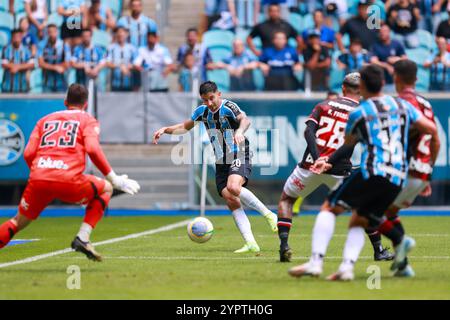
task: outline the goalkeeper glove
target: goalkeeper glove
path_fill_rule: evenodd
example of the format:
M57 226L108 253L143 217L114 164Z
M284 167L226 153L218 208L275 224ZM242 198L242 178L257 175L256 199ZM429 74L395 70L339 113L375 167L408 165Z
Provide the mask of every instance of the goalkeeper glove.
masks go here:
M114 173L114 171L111 171L106 177L107 180L112 184L114 188L122 191L131 195L137 194L140 189L140 186L137 181L133 180L134 179L129 179L127 175L121 175L119 176Z

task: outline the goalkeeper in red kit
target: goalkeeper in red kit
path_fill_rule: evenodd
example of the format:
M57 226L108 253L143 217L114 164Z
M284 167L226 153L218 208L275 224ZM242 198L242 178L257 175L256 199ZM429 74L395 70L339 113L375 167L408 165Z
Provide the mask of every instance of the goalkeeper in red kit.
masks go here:
M40 119L34 129L24 152L24 157L30 169L30 174L28 182L20 202L17 215L0 226L0 248L6 246L16 233L23 229L39 216L42 211L55 199L74 204L86 205L86 213L78 234L72 242L71 247L76 251L83 253L90 259L96 261L101 261L102 257L96 252L90 241L90 234L102 217L105 209L108 205L114 188L132 195L137 193L140 188L139 184L125 175L119 176L114 173L101 148L99 141L99 125L96 119L86 112L88 96L88 91L84 86L77 84L72 84L68 90L64 103L68 110L55 112ZM92 175L83 174L86 162L86 153L106 178L102 179Z

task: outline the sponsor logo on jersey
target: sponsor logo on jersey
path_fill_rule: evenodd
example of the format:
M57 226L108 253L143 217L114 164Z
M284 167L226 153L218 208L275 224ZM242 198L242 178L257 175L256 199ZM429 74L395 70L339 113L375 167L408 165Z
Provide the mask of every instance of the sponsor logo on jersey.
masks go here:
M68 170L69 168L70 167L61 160L54 160L49 157L45 159L46 158L40 157L37 164L37 168L44 169L51 169Z
M21 156L23 152L25 145L25 138L23 133L19 126L15 123L9 120L1 119L0 122L0 166L5 166L10 165L16 162Z
M420 173L427 174L431 174L433 170L432 166L430 164L426 163L424 163L418 159L412 158L411 157L410 163L410 167L409 165L410 170L416 171Z
M20 207L24 210L27 211L29 209L29 205L24 198L22 198L20 203Z
M355 108L338 102L334 101L329 101L328 104L329 105L333 107L345 110L349 112L353 111Z

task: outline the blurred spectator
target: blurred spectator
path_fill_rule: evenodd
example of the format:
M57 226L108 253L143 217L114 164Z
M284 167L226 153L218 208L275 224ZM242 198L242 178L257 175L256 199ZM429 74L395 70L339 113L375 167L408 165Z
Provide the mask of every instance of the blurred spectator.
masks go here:
M63 17L63 22L61 26L61 38L70 45L72 49L79 44L80 44L82 31L87 24L86 17L87 19L86 11L85 0L60 0L57 12Z
M56 25L50 24L47 28L48 37L39 44L38 55L39 66L42 70L43 74L43 88L44 92L65 92L67 85L65 77L65 72L69 66L70 58L70 46L58 38L58 30Z
M436 33L436 37L442 37L448 40L446 41L449 41L450 39L450 9L449 12L449 16L447 20L441 21L437 29Z
M262 45L262 50L272 47L273 45L274 34L278 32L283 32L288 39L293 38L297 40L298 46L302 45L301 44L301 39L296 30L287 22L281 18L281 14L279 5L271 4L268 9L268 20L257 25L252 29L247 39L247 43L250 49L255 55L260 56L261 52L256 48L252 38L258 37L261 39Z
M196 71L199 71L202 78L202 81L206 80L206 70L211 69L212 63L212 58L209 49L204 47L199 40L198 30L195 28L190 28L185 32L186 39L186 43L180 46L178 50L177 57L178 69L182 66L185 56L189 52L193 54L195 59Z
M367 24L368 14L368 7L370 4L369 0L359 0L358 5L358 15L347 20L336 35L336 38L339 49L344 52L346 49L343 44L342 37L345 34L349 34L350 39L357 38L361 40L363 48L369 50L372 44L376 41L377 37L377 29L369 29Z
M328 84L329 74L331 63L331 59L329 51L327 47L321 45L320 37L320 33L313 29L308 36L307 46L303 52L305 67L305 69L309 71L304 75L307 77L307 73L309 73L311 80L311 90L316 91L323 91L328 89ZM305 80L305 86L307 83L306 79Z
M436 41L438 48L438 52L433 55L424 63L424 67L430 69L430 90L448 91L450 88L450 54L447 50L447 42L445 38L439 37Z
M414 48L419 46L419 40L417 32L418 26L418 22L421 18L419 8L409 0L397 0L395 4L389 8L388 12L387 17L388 22L392 29L396 34L398 39L402 42L403 46L409 48Z
M207 19L207 30L211 29L232 30L238 25L238 22L236 14L236 10L234 0L205 0L205 12Z
M339 96L339 94L337 92L333 91L328 91L327 94L326 100L336 100Z
M273 46L264 49L260 57L259 56L260 63L259 65L265 76L265 91L291 91L299 89L299 84L294 72L300 71L302 67L299 61L297 50L288 45L286 34L281 31L279 31L273 34Z
M36 38L43 38L48 16L47 11L48 13L47 6L47 0L24 0L24 4L27 18L30 23L30 33Z
M21 30L22 38L22 43L29 48L33 57L35 57L37 52L37 48L38 40L29 30L29 23L27 18L23 17L19 22L19 29Z
M186 92L190 92L192 91L192 87L193 75L195 73L196 63L194 54L190 51L189 51L184 54L183 59L179 73L179 77L178 84L179 82L180 91Z
M92 29L96 28L100 30L106 31L108 29L114 29L115 25L115 20L111 9L107 7L103 4L101 0L91 0L91 5L87 11L87 28Z
M130 0L129 4L130 16L123 16L118 20L118 25L126 28L130 32L129 38L129 42L133 45L138 48L147 46L147 35L149 32L153 33L157 33L158 29L156 23L150 18L141 13L143 12L142 1L140 0Z
M361 68L366 64L370 63L370 56L367 50L363 49L362 46L361 40L354 38L351 42L349 49L349 52L344 53L339 56L337 60L337 63L340 69L344 69L346 74L357 71Z
M250 52L246 51L245 45L243 41L237 38L233 43L233 53L222 61L216 64L218 68L222 68L227 69L230 75L230 91L251 91L255 90L255 86L253 80L253 70L258 68L259 64L255 58Z
M27 73L34 68L34 61L31 52L28 47L22 44L22 32L18 29L12 30L11 43L4 47L3 48L1 57L2 61L1 65L4 70L4 73L2 81L2 92L17 93L24 93L29 91L29 86Z
M333 30L324 24L324 13L319 9L314 11L313 20L314 18L314 28L304 30L302 34L302 39L305 44L307 41L308 35L311 30L316 30L320 32L320 36L321 44L329 48L330 49L334 49L335 34L334 30Z
M255 5L260 11L260 6L262 5L263 12L266 14L267 13L269 8L271 4L278 5L281 13L281 17L286 20L289 18L290 11L289 10L290 2L292 2L293 1L283 0L255 0Z
M167 92L169 89L167 77L170 73L176 69L169 51L166 47L159 43L159 39L157 34L153 32L149 32L147 38L147 46L139 48L138 55L134 62L134 64L139 71L147 71L149 88L151 92Z
M391 39L391 31L389 26L385 23L381 26L379 34L379 38L373 45L371 51L371 63L375 63L383 68L385 72L385 79L386 85L385 87L387 91L394 91L393 80L392 76L394 71L393 66L394 63L401 59L406 58L405 50L403 46L399 41Z
M128 31L122 27L117 27L115 31L115 42L109 46L107 61L107 65L111 70L111 91L129 91L136 90L140 84L140 77L139 73L135 71L133 63L137 56L137 49L131 44L127 43L128 35Z
M445 10L445 6L443 5L446 0L420 0L416 2L419 7L422 18L419 22L419 28L426 30L434 34L441 20L441 16L440 14L442 10Z
M75 48L72 57L72 67L76 69L76 82L88 86L88 81L91 79L97 79L98 76L101 69L105 67L105 54L104 50L100 47L92 44L92 30L88 29L84 29L82 33L82 43Z
M337 20L340 25L344 24L346 20L348 17L348 9L347 0L325 0L323 1L324 5L324 10L326 14L327 18L331 18Z

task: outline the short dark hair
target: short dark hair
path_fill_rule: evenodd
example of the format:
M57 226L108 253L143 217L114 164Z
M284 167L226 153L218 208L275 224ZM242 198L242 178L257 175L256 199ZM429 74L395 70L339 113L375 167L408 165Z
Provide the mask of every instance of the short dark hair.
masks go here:
M129 31L128 28L127 28L124 26L120 25L120 26L115 27L113 31L113 33L117 33L119 30L123 30L127 32Z
M218 88L215 82L211 81L206 81L200 85L199 92L200 96L210 93L214 93L218 91Z
M66 100L68 105L78 106L82 106L83 105L87 102L88 98L88 93L89 95L87 88L83 85L75 83L71 85L70 84L68 91L67 90Z
M198 33L198 29L194 27L190 27L192 28L189 28L186 30L185 35L187 35L192 32Z
M50 23L52 24L48 24L47 27L47 29L52 28L56 28L57 29L58 28L56 24Z
M338 95L339 94L335 91L328 91L327 93L327 97L334 95Z
M385 77L384 76L384 72L382 68L373 64L363 66L359 72L361 77L361 81L365 84L366 89L371 93L379 93L382 89L384 82Z
M356 38L352 38L350 42L350 45L354 44L358 44L362 46L362 42L360 38L354 37Z
M157 32L153 31L149 31L147 34L147 37L153 36L156 37L158 36Z
M17 28L15 30L14 28L11 32L11 35L13 35L17 33L22 33L22 30Z
M408 85L412 85L416 82L417 78L417 74L418 68L416 63L410 60L406 59L403 59L398 61L393 65L394 67L394 71L395 75L401 79L401 81Z

